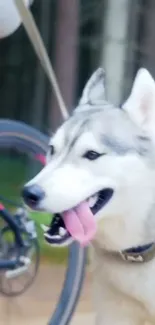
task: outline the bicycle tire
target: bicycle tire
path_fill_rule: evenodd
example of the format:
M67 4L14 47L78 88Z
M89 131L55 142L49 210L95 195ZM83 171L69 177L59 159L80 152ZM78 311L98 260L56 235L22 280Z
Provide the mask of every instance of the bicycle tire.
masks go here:
M69 248L68 265L65 277L63 288L61 293L56 307L54 312L49 321L48 325L65 325L69 324L76 307L80 295L85 274L86 258L87 252L86 248L80 247L78 243L74 242ZM32 127L25 124L26 123L5 119L0 119L0 148L4 148L9 146L13 147L19 145L26 147L34 153L45 154L47 150L49 138L48 137Z

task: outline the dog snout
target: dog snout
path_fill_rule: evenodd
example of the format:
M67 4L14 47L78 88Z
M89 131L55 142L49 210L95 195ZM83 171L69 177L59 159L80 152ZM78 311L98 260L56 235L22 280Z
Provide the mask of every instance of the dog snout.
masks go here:
M45 192L43 190L39 185L35 184L27 186L24 187L22 192L22 196L26 204L32 208L37 209L38 206L41 201L45 196Z

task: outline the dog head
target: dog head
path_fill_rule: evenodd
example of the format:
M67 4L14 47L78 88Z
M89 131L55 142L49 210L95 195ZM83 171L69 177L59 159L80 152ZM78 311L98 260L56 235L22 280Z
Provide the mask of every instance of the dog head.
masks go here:
M104 83L104 72L100 67L92 76L85 87L79 104L69 119L61 126L50 140L47 156L47 163L43 170L25 186L23 193L24 199L29 206L35 209L48 211L55 215L54 221L57 226L54 233L49 228L45 236L51 244L64 244L76 240L83 244L88 244L94 237L103 246L109 249L121 250L133 246L143 244L155 235L148 223L154 202L155 158L155 148L154 144L155 134L154 124L155 120L155 84L151 76L145 69L141 69L137 74L130 97L121 109L113 106L106 101Z

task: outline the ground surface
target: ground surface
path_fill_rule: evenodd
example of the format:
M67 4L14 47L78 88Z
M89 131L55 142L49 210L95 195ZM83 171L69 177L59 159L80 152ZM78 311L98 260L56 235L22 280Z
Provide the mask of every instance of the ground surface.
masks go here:
M24 295L17 298L11 298L7 299L2 297L0 299L0 325L47 325L50 315L54 309L57 300L60 292L64 277L65 271L64 267L60 266L56 266L42 265L39 274L34 284ZM91 276L89 272L88 272L83 290L80 301L77 308L75 315L70 325L75 325L86 324L93 325L93 317L91 299Z

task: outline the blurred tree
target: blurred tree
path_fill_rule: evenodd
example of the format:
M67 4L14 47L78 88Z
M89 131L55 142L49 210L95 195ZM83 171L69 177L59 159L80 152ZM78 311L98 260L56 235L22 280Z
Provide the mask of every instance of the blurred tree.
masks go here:
M115 104L120 104L122 96L124 89L124 82L125 70L127 54L128 34L130 17L130 12L131 0L119 0L115 1L111 0L108 0L107 3L106 9L103 15L103 41L101 51L101 64L104 68L106 72L106 76L107 94L108 98Z
M85 83L88 78L93 71L102 62L107 71L110 87L117 101L128 94L134 74L141 65L146 66L155 77L155 36L154 32L155 22L154 18L155 0L146 0L118 0L118 1L106 0L35 0L31 9L42 36L55 70L65 102L70 112L75 105ZM7 38L0 41L0 117L4 117L22 120L37 127L47 133L47 129L49 128L54 130L62 120L58 106L48 81L40 65L22 25L14 34ZM100 55L102 51L102 59Z
M106 2L105 0L84 0L86 1L81 0L80 11L80 15L79 20L80 18L79 53L79 61L77 93L77 97L79 97L86 82L90 76L93 71L99 66L100 62L100 49L103 44L103 39L102 26L103 18Z
M142 18L141 27L142 27L139 31L139 44L138 42L139 48L139 65L137 66L145 66L153 75L155 79L155 32L154 34L155 28L155 1L153 0L148 0L147 2L143 0L141 9L142 13Z
M32 115L32 123L35 127L40 128L42 127L44 116L45 110L47 115L47 110L45 106L46 98L46 96L47 78L43 70L39 60L37 62L37 66L35 76L35 80L32 105L33 106ZM41 1L40 4L40 22L39 24L40 32L42 36L47 52L50 48L49 43L50 45L50 36L54 37L51 34L51 26L52 28L51 19L51 0L47 0L45 1Z
M76 85L78 70L77 63L78 65L78 45L79 23L79 0L57 0L56 28L56 34L54 62L54 68L63 97L69 112L71 110L74 104L75 100ZM62 119L57 102L54 95L50 97L49 114L49 125L52 126L52 131L61 123Z
M14 34L7 38L0 41L0 97L1 117L4 117L17 119L24 120L28 123L30 121L31 105L31 100L33 92L34 81L34 77L36 65L36 60L34 52L32 48L22 25Z

